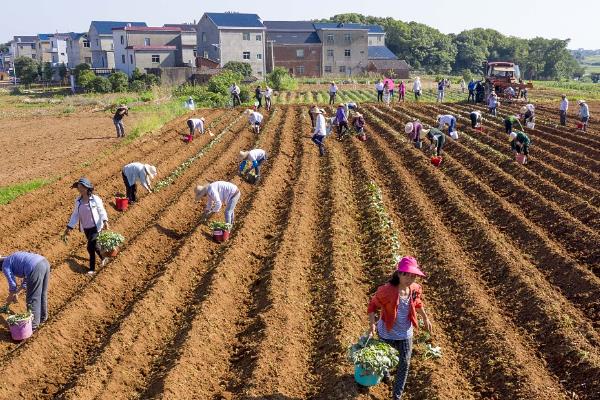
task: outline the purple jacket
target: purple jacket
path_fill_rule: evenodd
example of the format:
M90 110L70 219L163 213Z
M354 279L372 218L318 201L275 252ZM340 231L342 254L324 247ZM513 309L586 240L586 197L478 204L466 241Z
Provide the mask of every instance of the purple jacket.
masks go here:
M336 114L336 121L338 124L342 122L347 122L347 117L345 114L344 108L342 107L338 107Z

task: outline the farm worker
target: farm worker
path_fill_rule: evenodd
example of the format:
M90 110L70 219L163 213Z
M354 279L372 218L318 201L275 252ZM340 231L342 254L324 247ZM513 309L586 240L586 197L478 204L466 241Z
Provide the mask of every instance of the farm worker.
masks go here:
M489 113L493 115L493 116L497 116L498 99L497 94L493 90L488 97L488 107Z
M116 110L116 111L113 117L113 122L116 128L117 133L117 137L125 137L125 133L124 129L123 118L124 116L128 115L128 108L123 104L121 104Z
M370 301L367 309L370 327L370 336L378 335L380 339L395 348L399 353L399 362L394 383L392 399L397 400L401 398L408 375L412 351L413 336L419 327L417 318L418 314L423 321L425 329L430 333L432 332L432 325L425 311L422 299L422 287L414 281L419 277L426 276L420 269L415 258L411 257L403 257L397 265L396 269L387 283L379 287ZM390 381L389 373L384 376L384 381ZM376 313L381 312L377 321Z
M471 79L468 85L468 102L472 101L474 104L476 101L475 94L475 90L477 85L473 78Z
M585 100L580 100L578 101L579 109L579 113L580 119L583 124L583 131L585 132L587 129L588 124L590 116L589 107L586 102Z
M267 85L265 92L265 99L266 107L267 111L271 111L272 99L273 89L268 86Z
M134 162L124 166L122 170L122 176L126 190L126 195L130 204L133 205L137 200L136 196L137 186L137 182L140 182L143 187L150 193L152 193L151 183L151 179L154 179L157 175L157 171L156 167L148 164L143 164L139 162Z
M345 104L340 104L337 109L335 118L335 122L338 128L337 139L341 140L346 132L348 131L348 119L345 108Z
M524 164L527 164L528 160L529 152L530 138L524 133L519 131L510 133L511 143L511 148L515 153L522 154L525 156Z
M534 123L535 119L535 106L532 104L528 104L520 108L520 110L523 118L523 123L525 124L530 123Z
M50 274L50 265L46 258L37 254L26 252L15 252L7 256L0 256L0 267L8 280L9 290L9 294L6 300L7 305L18 302L17 296L21 290L26 290L26 301L27 307L33 312L33 319L32 326L34 330L41 324L46 322L48 316L47 293ZM23 278L20 287L17 286L16 278Z
M319 148L320 156L323 156L325 151L324 146L324 140L327 134L327 129L324 114L324 110L320 109L315 110L316 121L312 138L311 139Z
M560 103L560 109L559 107L560 115L560 123L562 126L566 126L567 114L568 109L569 105L569 102L566 95L562 94L562 99Z
M256 134L260 134L260 126L263 120L263 115L259 112L249 109L244 112L249 115L248 116L248 120L251 126L251 127Z
M353 126L357 133L363 140L366 139L366 135L364 130L365 122L363 115L357 112L354 117L352 123Z
M108 216L103 204L101 198L93 193L94 187L90 180L86 178L81 178L71 186L79 191L79 196L76 198L73 211L64 233L64 238L68 237L70 233L75 227L78 224L81 231L85 234L87 241L87 250L90 258L88 274L94 275L95 271L96 252L102 261L102 267L106 264L109 258L104 258L97 247L97 241L98 235L104 228L109 229Z
M259 149L254 149L249 151L240 151L240 156L241 162L239 167L239 171L240 175L243 175L248 161L252 163L257 179L260 177L260 165L267 160L267 156L265 150Z
M204 119L203 117L198 119L192 118L188 119L187 121L187 125L190 131L189 134L193 136L197 130L201 135L205 133L204 125L205 121L205 117ZM210 132L208 133L212 136L215 136Z
M504 93L506 96L508 100L512 100L515 96L516 94L515 89L509 86L505 89Z
M437 118L440 130L444 128L445 125L448 125L448 133L456 131L456 122L457 122L456 118L452 115L438 115Z
M474 129L481 125L483 119L480 111L472 111L470 114L471 125L473 129Z
M213 214L220 211L223 204L226 204L225 213L225 222L232 225L234 224L234 210L241 196L241 194L237 186L232 183L223 181L217 181L212 183L201 186L200 185L195 188L195 197L196 201L200 201L205 195L207 198L207 202L202 216L203 220L207 219Z
M383 102L384 83L380 80L376 82L375 88L377 92L377 102Z
M263 94L260 86L257 86L255 90L255 98L257 103L257 109L260 109L262 106L262 98Z
M475 88L476 98L474 102L479 103L483 103L485 98L485 88L481 81L477 81L476 84Z
M521 130L524 130L522 125L518 118L514 115L511 115L506 117L504 121L505 125L505 131L508 135L509 134L513 131L514 124L518 124Z
M390 96L390 100L393 100L395 85L392 79L387 78L387 79L384 80L384 87L387 83Z
M462 80L461 78L460 83L461 92L464 93L465 89L465 82L463 78Z
M195 104L192 96L190 96L186 102L185 105L186 108L190 110L195 110Z
M399 87L399 101L405 102L406 86L404 82L405 81L401 81Z
M315 104L314 104L310 107L309 111L309 115L311 122L311 128L313 129L315 128L315 124L317 112L319 109L317 105Z
M413 142L417 143L421 141L421 134L423 127L420 121L417 120L413 122L408 122L405 126L405 132Z
M344 103L346 115L349 116L349 111L351 110L355 111L358 110L358 104L355 102L347 102L349 103Z
M447 84L445 79L443 79L438 82L438 93L436 102L443 102L445 94L445 89Z
M331 82L329 90L329 105L333 105L335 102L336 96L338 89L337 84L336 86L335 82Z
M417 100L418 102L420 95L421 97L421 91L422 89L421 84L420 77L416 77L414 82L413 85L413 90L416 102Z
M426 135L430 142L430 150L432 150L435 156L441 156L444 144L445 144L445 137L440 129L433 128L429 129L431 130L425 131Z
M387 82L384 83L383 100L387 107L391 106L390 105L391 99L391 93Z
M234 82L229 89L230 93L232 97L232 103L235 108L236 103L237 101L237 105L241 105L240 93L240 89L238 85Z

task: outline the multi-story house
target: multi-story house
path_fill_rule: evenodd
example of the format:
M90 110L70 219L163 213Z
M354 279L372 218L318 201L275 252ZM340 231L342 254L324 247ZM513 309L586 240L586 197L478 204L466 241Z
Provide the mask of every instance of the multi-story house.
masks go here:
M314 26L323 46L322 64L323 66L323 75L341 75L350 76L362 73L368 67L368 37L369 27L357 24L329 23L315 23Z
M74 69L77 65L85 63L91 66L92 64L91 46L88 37L88 33L74 33L72 32L68 34L66 45L67 45L68 67Z
M197 55L200 57L217 61L222 68L229 61L245 62L251 65L253 73L256 77L263 77L265 73L265 27L259 16L255 14L227 13L205 13L198 23L197 34L197 44L198 48Z
M180 40L177 46L178 48L178 57L177 61L178 65L190 66L191 67L195 66L197 54L197 32L196 34L197 24L165 24L164 27L175 28L180 28L181 30Z
M113 28L119 28L127 26L129 24L132 26L142 27L147 26L145 22L134 22L104 21L92 21L88 33L88 39L90 42L92 58L92 68L104 68L111 69L115 68L115 63L113 37Z
M44 63L48 62L52 62L52 58L51 51L52 50L51 43L51 38L55 35L51 34L38 34L35 41L36 51L36 59L41 62Z
M56 67L62 64L66 66L68 65L67 42L68 34L58 34L58 33L50 37L50 47L49 51L51 60L52 67Z
M297 76L309 76L318 77L322 75L322 53L323 47L320 39L311 21L265 21L267 42L266 43L266 67L267 72L271 72L274 67L282 67L287 69L290 74Z
M36 36L14 36L11 42L11 52L14 58L23 57L28 57L33 59L37 59L36 46Z

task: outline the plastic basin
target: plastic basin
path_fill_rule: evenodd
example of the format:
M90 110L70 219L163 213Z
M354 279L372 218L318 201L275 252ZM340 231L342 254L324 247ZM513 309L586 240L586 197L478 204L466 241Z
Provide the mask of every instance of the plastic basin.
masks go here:
M438 167L441 163L442 161L442 157L438 157L433 157L431 158L431 162L434 166Z
M115 197L115 202L117 210L122 211L126 211L128 208L128 199L126 198L121 198L117 197L116 199Z
M230 232L228 231L220 230L217 230L213 231L213 238L218 242L223 242L228 240L230 235Z
M13 325L9 325L9 327L12 339L16 341L20 341L28 338L32 336L33 331L32 326L32 317L27 321L25 321L18 324Z
M524 154L518 154L518 152L515 156L516 161L520 164L524 164L526 158Z
M355 365L355 371L354 375L356 382L362 386L368 387L377 385L381 381L382 377L371 372L363 369L360 365Z

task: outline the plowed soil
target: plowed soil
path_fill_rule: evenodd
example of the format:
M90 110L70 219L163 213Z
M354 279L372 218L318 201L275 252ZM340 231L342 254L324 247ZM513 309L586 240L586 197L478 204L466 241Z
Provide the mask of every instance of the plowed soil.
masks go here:
M367 104L362 108L367 121L368 141L327 139L324 158L312 142L307 106L277 106L267 114L260 136L251 132L240 110L215 110L204 114L216 137L201 136L188 145L179 140L188 116L177 118L161 130L77 167L65 164L63 177L0 208L0 251L30 250L45 255L51 263L50 320L22 344L13 343L6 329L0 330L0 399L388 399L391 388L384 384L368 389L357 386L345 351L368 327L366 311L368 299L393 271L382 264L382 249L371 231L367 186L371 181L380 187L384 206L403 254L417 257L428 276L423 282L426 306L434 324L433 344L443 347L442 359L425 359L421 342L416 344L405 394L407 399L598 399L600 379L600 138L597 124L592 123L586 135L555 125L553 113L540 107L536 129L528 131L534 144L529 165L515 164L500 119L487 118L483 133L467 127L470 105L409 103L389 109ZM83 174L91 178L108 207L112 228L128 238L120 254L92 278L85 274L87 260L82 235L74 233L66 244L59 240L76 197L69 184ZM199 221L203 205L193 201L193 186L213 179L236 182L242 192L231 239L219 245L211 240L209 229ZM201 154L165 188L152 194L142 194L138 204L122 214L114 210L113 194L123 190L120 168L128 162L139 161L156 165L162 180L192 156ZM430 125L440 112L457 115L462 135L457 142L448 138L441 167L432 166L427 151L415 149L404 134L404 124L416 118ZM255 147L265 148L269 156L260 183L251 186L237 176L238 151ZM60 143L51 145L68 153L71 141ZM20 161L28 166L32 158L24 153ZM1 284L0 297L6 296L6 284Z

